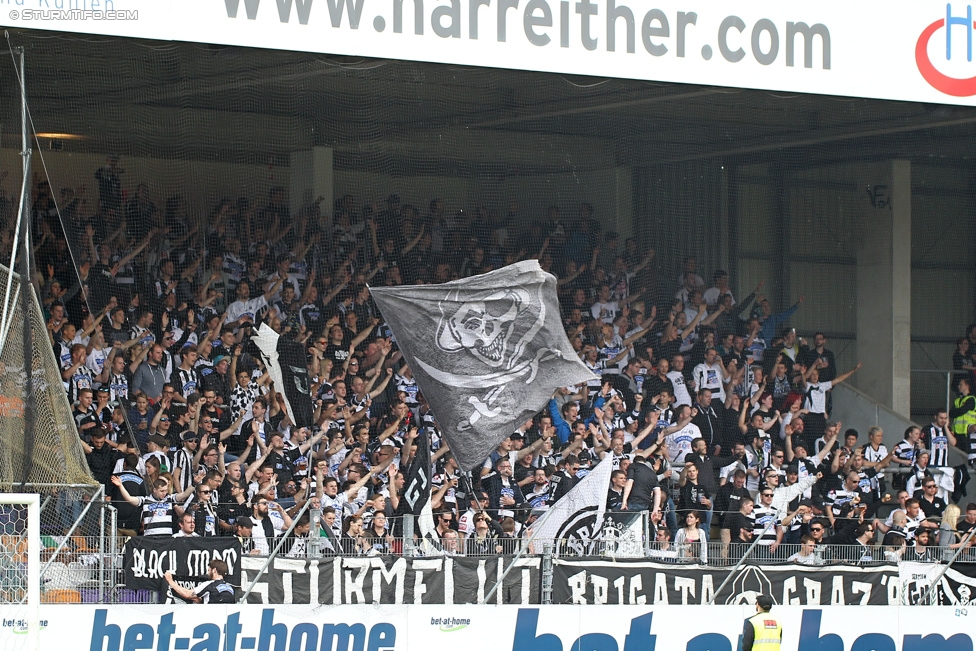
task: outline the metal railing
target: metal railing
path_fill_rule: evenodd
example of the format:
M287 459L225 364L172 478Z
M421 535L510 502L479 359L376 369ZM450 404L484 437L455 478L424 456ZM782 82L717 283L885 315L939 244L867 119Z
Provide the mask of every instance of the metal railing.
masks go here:
M962 369L911 369L909 373L916 374L923 374L944 376L945 380L945 399L944 406L947 412L951 409L953 400L953 389L954 379L959 376L965 376L970 375L969 371ZM924 413L921 409L916 410L913 404L912 413ZM922 414L927 416L930 414Z
M524 537L492 537L485 541L448 543L442 550L428 550L427 554L473 558L512 557L520 553L540 558L538 579L542 598L551 595L554 562L590 559L630 562L639 561L730 569L739 564L803 565L828 569L833 566L876 566L907 561L943 564L976 562L976 547L966 545L958 549L933 546L919 553L914 547L886 547L876 541L866 545L819 545L811 551L795 544L768 545L758 544L749 552L750 542L724 543L715 538L705 543L679 544L649 540L646 531L642 536L635 528L627 539L618 533L587 541L579 539L533 539L530 545ZM116 604L156 603L162 594L153 591L128 589L125 585L123 547L128 538L118 532L116 510L109 503L92 498L88 509L75 525L65 528L59 518L54 518L42 537L43 601L47 603L93 603ZM323 538L310 534L300 555L282 554L291 559L308 559L355 556L401 556L421 555L425 552L404 535L384 539L384 545L371 549L351 550L340 545L322 545ZM0 554L0 569L10 590L0 589L0 603L16 603L21 593L16 587L20 574L25 574L25 561L17 539L18 531L9 531ZM266 567L270 567L274 558L271 554L260 557ZM391 519L390 526L400 533L402 523ZM281 551L280 538L270 547ZM45 507L54 512L54 498ZM318 514L313 514L312 522L317 522Z
M163 594L145 590L132 590L125 587L121 549L115 553L99 554L97 550L101 542L96 537L73 541L62 555L62 560L54 563L42 588L43 603L114 604L156 603ZM826 571L835 566L855 566L866 567L896 564L904 560L946 565L952 560L956 562L976 562L976 552L971 548L959 552L958 558L952 559L956 551L938 547L930 548L926 555L910 557L905 548L886 547L881 545L823 545L810 552L799 545L782 544L774 551L763 545L757 545L743 565L799 565L822 568ZM616 558L611 560L645 561L658 563L730 569L739 564L749 545L744 543L723 544L719 542L706 543L707 560L703 563L699 545L677 546L671 543L652 543L646 546L642 557ZM540 579L544 598L547 592L551 595L553 560L570 561L588 559L609 560L604 554L568 555L556 556L555 550L566 547L563 540L541 542ZM489 558L499 554L472 555L462 551L447 551L452 557Z

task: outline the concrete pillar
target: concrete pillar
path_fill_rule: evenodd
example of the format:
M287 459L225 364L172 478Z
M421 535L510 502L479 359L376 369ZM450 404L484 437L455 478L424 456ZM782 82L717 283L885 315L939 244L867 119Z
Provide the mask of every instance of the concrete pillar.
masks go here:
M620 250L623 250L623 243L626 238L632 236L640 226L635 224L637 218L634 208L633 169L628 167L620 167L614 169L613 205L615 222L613 228L620 236Z
M333 149L326 147L317 146L308 150L292 152L290 156L290 179L289 198L291 215L297 215L315 199L322 197L321 208L323 224L331 224L334 204L333 157Z
M888 177L872 188L872 203L866 207L861 226L862 242L857 255L857 299L856 304L858 357L865 365L854 378L857 387L878 402L906 418L910 417L911 245L911 166L908 160L896 160L891 162Z

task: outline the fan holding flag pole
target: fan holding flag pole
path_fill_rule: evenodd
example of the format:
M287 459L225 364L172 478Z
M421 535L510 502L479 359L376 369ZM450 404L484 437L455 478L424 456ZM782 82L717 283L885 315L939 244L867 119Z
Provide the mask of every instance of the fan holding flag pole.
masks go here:
M461 469L470 470L480 465L510 433L545 407L557 388L593 380L594 376L578 357L566 335L560 319L555 277L543 271L536 260L528 260L477 276L438 285L369 288L388 323L420 389L443 428L444 437ZM590 545L600 529L612 465L606 459L560 502L533 525L529 539L567 535L577 545ZM427 546L434 525L430 514L429 446L425 460L420 446L407 478L405 497L420 521L420 532ZM525 545L486 597L487 603L529 544ZM576 522L572 535L566 522Z

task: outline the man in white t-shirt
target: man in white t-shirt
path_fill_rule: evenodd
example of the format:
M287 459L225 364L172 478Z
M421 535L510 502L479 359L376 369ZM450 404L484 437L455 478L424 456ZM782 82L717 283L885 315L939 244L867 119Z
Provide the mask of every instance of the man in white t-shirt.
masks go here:
M599 289L596 302L591 307L591 314L593 318L607 324L613 324L619 309L618 302L611 299L611 287L607 284L602 284Z
M663 437L669 461L673 464L683 463L686 455L692 452L692 441L702 436L699 428L690 421L697 412L689 406L684 405L677 408L675 416L677 421L674 425L662 430L659 436L659 441Z
M236 292L237 300L229 305L226 312L227 321L225 325L232 326L236 329L244 323L254 324L257 319L257 312L268 305L268 301L277 293L285 279L279 277L263 295L250 299L250 287L246 280L238 284Z
M683 373L685 362L683 355L675 355L671 361L671 371L667 373L667 377L671 382L674 388L675 406L686 405L692 405L692 400Z
M251 519L254 524L252 535L254 546L258 551L260 555L269 555L274 544L274 540L290 527L292 522L291 517L276 503L268 500L266 496L259 494L254 498Z
M803 408L809 412L804 418L804 433L807 440L811 442L824 435L826 428L827 411L826 413L827 393L833 386L840 385L863 366L859 361L853 370L839 375L832 381L819 381L819 370L827 365L822 358L813 363L802 378L802 389L804 393L804 399Z
M712 391L714 407L719 408L723 406L726 398L725 389L725 384L735 372L736 360L730 361L728 370L723 364L715 348L710 346L706 349L704 361L696 366L693 372L693 376L697 390L708 389Z
M724 271L720 270L716 270L713 275L714 286L706 290L703 295L703 299L709 307L713 307L718 304L726 294L732 299L733 306L735 301L732 293L728 285L728 274Z

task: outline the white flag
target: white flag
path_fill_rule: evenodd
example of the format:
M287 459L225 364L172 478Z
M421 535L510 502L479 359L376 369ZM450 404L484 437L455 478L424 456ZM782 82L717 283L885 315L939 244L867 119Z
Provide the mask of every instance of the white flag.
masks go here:
M552 506L538 525L532 528L535 549L540 549L543 542L550 540L560 540L567 552L583 555L589 555L598 551L595 546L602 528L611 476L613 469L613 455L608 453L600 463L574 487Z

